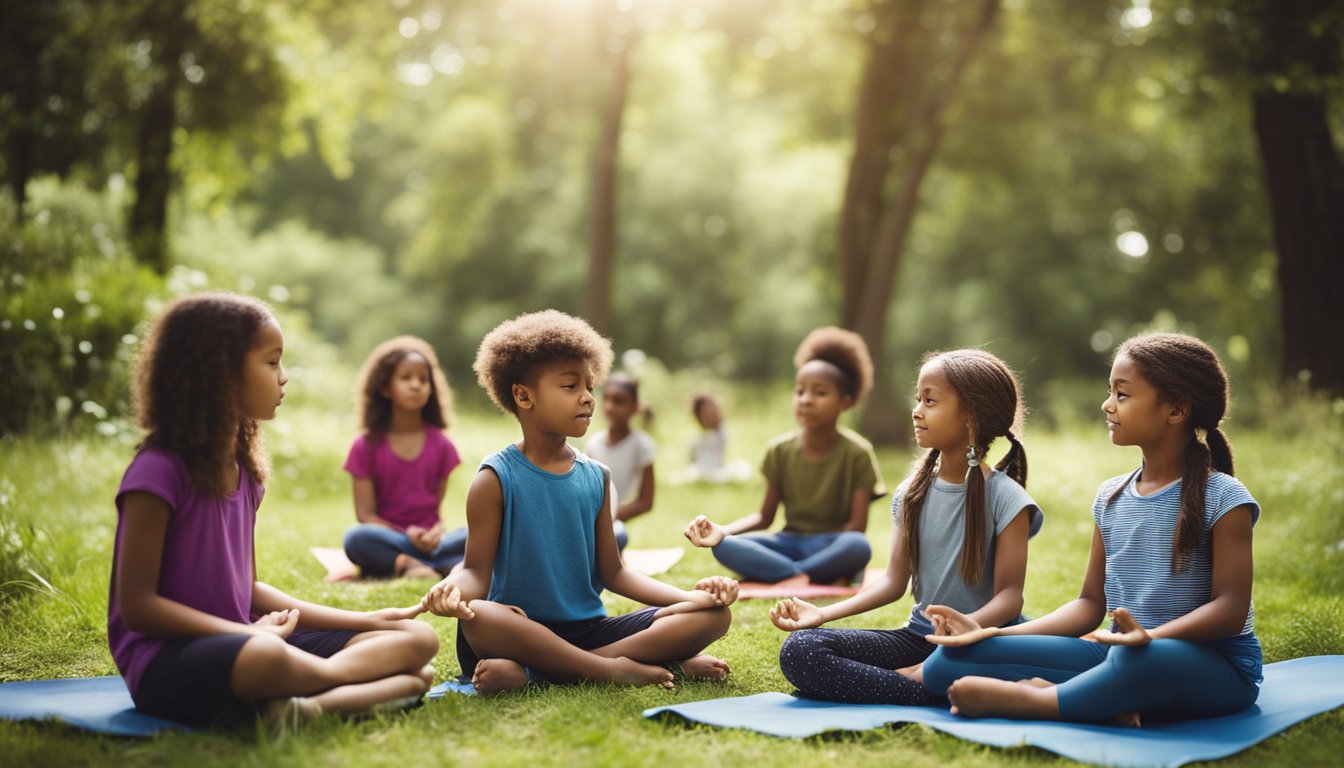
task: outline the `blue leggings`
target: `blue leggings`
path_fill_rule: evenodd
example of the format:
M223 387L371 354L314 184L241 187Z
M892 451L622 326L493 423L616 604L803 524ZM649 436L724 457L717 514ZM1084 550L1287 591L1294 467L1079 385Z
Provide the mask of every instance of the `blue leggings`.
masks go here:
M1198 718L1220 716L1240 711L1254 704L1260 690L1233 663L1217 651L1201 643L1171 639L1158 639L1143 647L1114 647L1077 638L1050 636L1011 636L991 638L965 648L941 647L923 664L924 684L932 692L943 696L954 681L965 676L980 676L1012 681L1038 677L1056 683L1060 720L1076 722L1104 722L1131 712L1161 718Z
M725 536L721 543L713 548L713 554L720 563L738 573L744 580L774 583L804 572L813 582L826 583L859 576L871 558L871 548L862 532L846 531L806 534L781 531L773 533L759 533Z
M437 548L433 552L425 553L414 546L406 533L384 526L372 524L357 524L348 529L345 535L344 546L347 557L360 568L363 575L371 577L388 577L394 574L395 562L398 555L405 554L444 574L464 558L467 531L465 527L444 533Z

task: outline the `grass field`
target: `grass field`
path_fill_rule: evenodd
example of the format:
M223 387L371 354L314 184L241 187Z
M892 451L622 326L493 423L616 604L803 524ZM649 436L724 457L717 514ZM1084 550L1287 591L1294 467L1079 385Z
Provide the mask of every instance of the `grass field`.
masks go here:
M388 765L778 765L1007 765L1059 760L1034 748L999 750L969 744L918 726L798 741L644 721L640 710L661 704L789 689L775 662L784 635L768 623L766 601L743 601L734 606L734 628L709 651L730 660L734 672L726 683L687 683L672 691L591 686L558 687L489 699L449 696L406 714L349 722L330 718L296 735L273 741L254 731L164 735L147 741L92 736L51 723L0 723L0 765ZM133 448L134 436L126 430L106 437L0 441L0 681L115 674L105 639L107 586L115 518L112 496ZM1285 408L1254 432L1229 425L1241 477L1265 510L1256 531L1255 619L1268 662L1306 655L1344 652L1344 413L1316 403ZM413 603L425 584L392 582L325 584L309 545L337 546L352 516L347 479L339 469L353 429L350 418L293 396L267 432L274 468L256 531L260 578L300 597L356 609ZM1032 468L1029 489L1046 512L1046 526L1031 546L1025 610L1037 616L1076 595L1091 534L1090 503L1097 484L1138 464L1138 452L1111 447L1099 422L1048 433L1028 430L1026 441ZM756 508L761 494L759 480L738 486L676 485L661 481L654 511L632 524L632 547L678 546L686 520L702 511L723 522ZM1336 764L1344 747L1344 711L1333 711L1228 761L1237 765ZM756 401L746 391L729 398L730 454L754 462L766 438L791 427L785 391ZM451 431L467 463L450 481L445 517L460 525L468 473L478 459L515 438L515 425L498 414L467 412ZM662 451L655 467L667 479L683 466L692 428L678 397L669 396L653 430ZM719 570L708 551L692 550L663 578L682 587ZM909 596L888 607L834 626L898 626L910 608ZM884 503L877 503L869 530L877 565L886 562L890 524ZM441 677L456 673L452 622L430 617L443 642L437 665ZM914 455L905 448L879 452L888 487L898 483ZM619 613L634 606L613 596L608 609Z

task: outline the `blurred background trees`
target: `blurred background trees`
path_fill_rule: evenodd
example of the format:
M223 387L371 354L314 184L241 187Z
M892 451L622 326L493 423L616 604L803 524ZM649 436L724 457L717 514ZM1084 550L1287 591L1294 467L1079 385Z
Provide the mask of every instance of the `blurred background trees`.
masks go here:
M1131 332L1159 326L1201 334L1224 354L1245 400L1286 380L1338 394L1342 383L1341 302L1332 300L1344 239L1340 69L1344 6L1300 0L1083 0L380 0L371 4L328 0L10 0L0 36L0 347L2 432L32 430L124 410L124 368L152 302L205 285L254 293L298 315L353 364L381 337L408 331L432 340L455 381L466 381L478 339L504 317L547 306L590 315L623 350L638 348L668 366L769 383L789 374L792 349L810 327L837 322L862 330L884 363L865 429L905 434L902 399L924 351L983 344L1022 371L1035 412L1054 419L1092 411L1108 352Z

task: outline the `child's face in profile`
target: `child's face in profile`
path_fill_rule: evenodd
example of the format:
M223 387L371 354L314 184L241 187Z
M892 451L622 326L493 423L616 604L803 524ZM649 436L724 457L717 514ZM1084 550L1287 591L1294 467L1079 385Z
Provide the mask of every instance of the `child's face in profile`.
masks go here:
M932 360L922 366L916 387L916 401L912 413L914 436L918 446L926 449L933 448L945 453L964 452L969 444L970 432L967 414L963 411L958 394L946 375L942 365L938 360Z
M591 423L595 405L593 374L589 362L579 359L549 363L538 372L535 385L519 385L527 394L527 407L520 407L520 417L531 419L543 432L571 437L581 437L586 434Z
M602 396L603 400L602 407L604 416L610 425L623 428L627 427L630 420L638 408L638 404L629 389L618 384L609 384L603 389Z
M701 403L696 412L696 418L701 427L706 430L713 430L718 428L722 421L722 414L719 405L713 400L706 400Z
M258 420L269 420L274 418L284 396L283 388L288 379L281 362L284 346L283 332L276 321L270 320L259 329L255 343L244 358L240 396L241 409L246 417Z

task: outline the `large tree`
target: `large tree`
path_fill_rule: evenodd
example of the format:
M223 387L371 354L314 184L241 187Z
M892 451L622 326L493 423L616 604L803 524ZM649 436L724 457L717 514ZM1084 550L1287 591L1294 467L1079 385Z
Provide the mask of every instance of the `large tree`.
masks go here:
M872 4L868 54L854 115L854 144L843 200L838 233L841 286L841 324L863 335L880 371L884 366L890 300L900 271L904 249L920 199L920 191L947 129L946 119L966 69L998 14L998 0L955 4L917 0L894 0ZM890 417L891 391L878 387L864 412L864 431L876 440L887 440L907 431Z
M1344 5L1306 0L1242 0L1230 4L1233 15L1214 20L1227 31L1224 37L1250 75L1254 123L1274 225L1283 338L1283 371L1286 378L1305 380L1313 389L1336 394L1344 393L1344 304L1338 295L1338 277L1344 266L1344 168L1329 125L1330 101L1344 83Z

